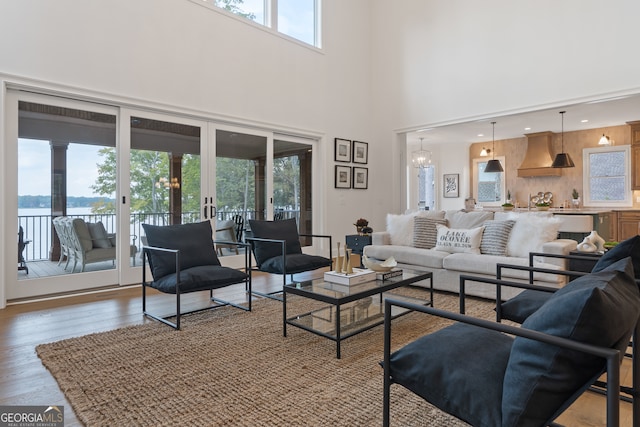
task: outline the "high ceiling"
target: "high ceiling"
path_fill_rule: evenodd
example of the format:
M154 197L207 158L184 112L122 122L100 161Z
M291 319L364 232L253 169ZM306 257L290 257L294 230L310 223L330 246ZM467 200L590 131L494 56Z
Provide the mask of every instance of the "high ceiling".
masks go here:
M518 114L510 115L433 128L407 134L410 147L419 146L421 137L425 146L431 143L457 144L483 142L492 140L492 126L491 122L495 121L495 140L523 137L524 134L545 131L560 132L562 127L562 119L559 111L567 111L564 115L564 132L623 125L629 121L640 120L640 94L559 107Z

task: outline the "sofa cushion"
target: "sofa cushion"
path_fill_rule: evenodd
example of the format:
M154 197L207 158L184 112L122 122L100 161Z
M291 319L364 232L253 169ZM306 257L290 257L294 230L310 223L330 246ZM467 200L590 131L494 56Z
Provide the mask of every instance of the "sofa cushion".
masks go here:
M387 214L386 221L386 229L390 235L392 245L413 246L414 226L414 218L417 216L432 218L444 218L444 211L418 211L402 215L392 214Z
M104 226L102 222L99 221L95 223L86 223L88 229L92 239L93 243L93 247L98 248L109 248L113 246L111 242Z
M414 217L414 227L413 246L417 248L428 249L434 248L436 244L437 232L436 224L446 225L447 221L443 218L434 218L419 216Z
M527 258L530 252L540 252L544 243L557 239L561 221L552 217L546 217L534 215L517 215L515 223L511 232L507 246L507 255L515 257L522 257Z
M580 277L558 291L539 309L526 319L521 327L589 344L624 350L640 315L640 294L632 276L633 270L630 259L626 258L599 272ZM604 359L519 337L514 341L504 379L502 409L503 425L543 425L560 407L556 402L566 400L577 391L584 388L587 381L597 378L606 364Z
M77 237L80 245L83 252L87 252L93 250L93 242L88 228L86 223L83 219L79 218L72 218L71 221L71 227L72 227L76 237Z
M505 334L471 325L461 323L457 323L411 342L392 354L390 360L390 373L394 382L400 384L436 406L474 426L501 426L502 379L506 368L513 339Z
M452 254L446 252L438 251L434 249L421 249L407 246L391 245L371 245L363 247L364 253L368 258L372 258L381 261L385 260L393 256L397 263L422 268L443 269L443 260Z
M494 215L493 211L475 211L469 212L461 210L456 211L447 211L445 214L445 219L447 219L448 225L450 228L461 229L469 229L478 227L483 225L485 221L493 219Z
M436 250L454 253L469 253L480 254L480 244L484 227L478 227L470 229L454 229L437 223L437 240L435 248Z
M156 226L148 224L142 224L145 232L148 245L153 247L180 250L180 268L185 270L195 266L212 265L220 265L214 248L211 225L209 221L204 222L162 226ZM157 251L151 251L149 259L154 281L166 275L175 273L175 255L171 253L161 253Z
M480 252L483 254L506 256L507 254L507 245L511 231L515 223L514 220L499 221L493 220L489 220L484 223L485 228L482 237L480 248Z
M453 253L446 257L443 261L443 267L447 270L491 276L496 278L497 263L523 266L528 266L528 258L520 258L480 254L458 253ZM534 273L534 280L547 282L557 285L563 284L565 281L563 276L547 273ZM502 269L502 279L511 279L528 280L529 275L528 271L509 269ZM551 269L561 269L557 265L535 261L534 266Z

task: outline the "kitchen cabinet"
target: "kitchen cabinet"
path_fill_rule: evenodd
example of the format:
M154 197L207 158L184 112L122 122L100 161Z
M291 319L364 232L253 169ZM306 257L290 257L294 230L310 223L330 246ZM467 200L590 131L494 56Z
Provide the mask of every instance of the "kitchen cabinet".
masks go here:
M617 212L601 212L594 218L595 222L595 230L597 230L598 234L607 241L613 241L617 240Z
M617 240L622 241L640 234L640 211L617 211Z
M632 186L633 190L640 190L640 121L626 122L630 127L631 158L632 172Z

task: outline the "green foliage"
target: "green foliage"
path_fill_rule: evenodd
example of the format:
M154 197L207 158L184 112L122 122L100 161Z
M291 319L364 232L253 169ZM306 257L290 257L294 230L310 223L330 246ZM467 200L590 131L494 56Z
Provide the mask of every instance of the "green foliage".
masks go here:
M252 20L256 18L255 14L251 13L246 13L238 6L243 4L245 0L216 0L215 4L219 7L235 14L246 18Z

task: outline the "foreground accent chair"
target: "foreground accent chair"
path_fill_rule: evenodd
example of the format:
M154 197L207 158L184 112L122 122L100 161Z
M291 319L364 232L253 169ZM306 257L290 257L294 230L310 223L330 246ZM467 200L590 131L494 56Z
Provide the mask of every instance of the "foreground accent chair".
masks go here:
M286 276L290 274L292 282L294 274L331 266L332 252L332 237L327 235L299 234L296 219L285 219L275 221L249 220L252 236L245 239L251 246L251 250L256 260L257 266L251 270L283 275L283 289L287 282ZM302 253L302 247L300 241L301 236L307 237L328 239L329 249L329 258ZM270 293L264 293L254 292L254 294L282 301L280 297L275 296L283 291L282 290Z
M607 372L607 427L619 426L619 403L620 365L625 348L632 334L638 333L640 316L640 293L634 279L631 259L626 258L612 264L601 271L580 277L556 292L519 327L515 327L410 303L388 299L385 305L384 379L383 425L388 426L390 419L391 384L396 383L406 388L445 412L475 426L545 426L550 424L580 396L602 373ZM399 306L453 320L457 323L421 338L391 353L391 306ZM633 360L635 370L639 361Z
M221 266L215 251L211 225L209 221L197 223L163 226L143 225L148 245L143 248L142 291L143 314L162 322L179 330L182 315L229 305L239 308L246 311L251 311L251 275L249 267L249 251L245 250L245 272L232 268ZM176 295L176 315L162 316L147 312L146 287L151 287L164 293ZM213 290L244 282L248 298L247 306L233 303L213 297ZM186 312L181 311L180 301L182 294L199 291L209 291L209 299L216 304ZM148 260L153 280L147 281L146 264ZM175 324L167 319L176 316ZM241 246L249 246L241 243L236 243Z

